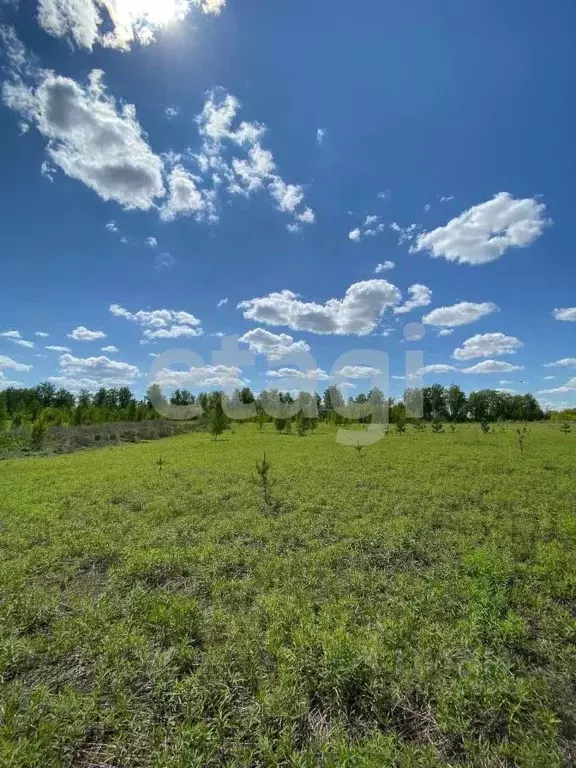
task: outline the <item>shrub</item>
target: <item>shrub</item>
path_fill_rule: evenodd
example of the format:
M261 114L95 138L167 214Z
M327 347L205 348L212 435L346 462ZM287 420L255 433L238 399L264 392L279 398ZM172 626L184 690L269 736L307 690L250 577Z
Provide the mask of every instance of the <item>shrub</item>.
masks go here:
M432 424L432 430L434 434L439 434L444 433L444 427L442 421L438 420L434 420Z

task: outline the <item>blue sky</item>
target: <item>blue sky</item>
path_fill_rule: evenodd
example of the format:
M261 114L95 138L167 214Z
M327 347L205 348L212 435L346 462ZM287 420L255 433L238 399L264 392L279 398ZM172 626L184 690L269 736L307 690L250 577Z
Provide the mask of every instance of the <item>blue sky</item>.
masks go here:
M0 4L2 30L2 273L0 315L0 387L14 381L29 385L45 379L75 389L123 382L142 394L153 362L158 380L196 390L248 382L256 392L267 386L324 388L331 383L347 383L353 395L388 376L380 353L389 355L390 393L402 395L407 350L422 350L424 382L459 383L467 390L489 387L535 392L549 406L576 405L576 295L572 228L573 204L576 56L572 39L576 6L563 0L542 4L411 0L403 3L264 0L120 0L115 19L86 0L70 11L62 0ZM177 365L163 354L184 347L198 355ZM404 330L407 324L422 323L424 337L406 340ZM226 344L216 334L241 337L236 353Z

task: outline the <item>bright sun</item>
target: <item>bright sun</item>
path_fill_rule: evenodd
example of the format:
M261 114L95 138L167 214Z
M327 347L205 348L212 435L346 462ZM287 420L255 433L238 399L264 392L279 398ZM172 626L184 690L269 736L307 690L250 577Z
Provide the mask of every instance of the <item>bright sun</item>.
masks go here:
M190 5L189 0L131 0L131 14L134 19L142 21L156 27L163 27L168 25L173 22L181 20L186 16Z

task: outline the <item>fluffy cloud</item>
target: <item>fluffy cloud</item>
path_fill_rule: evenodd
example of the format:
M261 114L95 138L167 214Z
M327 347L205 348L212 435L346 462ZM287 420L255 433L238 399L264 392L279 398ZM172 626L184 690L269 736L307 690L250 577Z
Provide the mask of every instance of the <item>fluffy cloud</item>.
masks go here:
M83 326L79 326L70 333L66 335L70 338L76 341L92 341L100 339L106 338L106 334L102 331L99 330L95 331L90 330Z
M270 378L280 379L281 378L288 378L304 380L328 380L330 377L323 369L312 369L303 371L293 368L286 368L288 367L275 370L270 370L265 373Z
M247 383L241 377L241 369L235 366L215 365L208 365L200 367L192 367L185 371L177 371L166 368L160 370L154 375L153 380L162 387L184 388L215 387L227 390L243 386Z
M216 194L214 190L208 190L201 187L202 179L194 175L178 164L170 172L167 179L168 189L168 197L161 209L161 218L166 221L172 220L179 216L192 216L198 221L206 221L214 223L218 221L215 202Z
M290 231L299 231L302 225L315 223L315 214L305 203L304 191L302 186L288 183L278 174L272 153L261 145L261 141L266 131L266 127L256 122L238 121L237 117L241 106L238 100L221 87L209 93L201 113L197 119L200 135L203 140L201 151L195 156L201 175L212 179L212 193L215 198L222 187L230 194L248 196L262 189L266 189L280 211L290 214L293 222L289 225Z
M554 362L550 363L544 364L544 367L576 367L576 356L571 358L564 358Z
M139 373L139 369L135 366L128 363L109 359L105 356L83 358L79 358L65 352L59 359L61 371L71 374L79 375L88 374L95 377L104 376L120 376L124 378L135 378Z
M46 338L50 335L48 333L39 331L36 331L34 335L40 338Z
M101 70L93 70L90 75L88 85L84 87L72 79L43 71L39 87L32 89L21 82L3 84L3 98L7 105L25 115L48 141L47 151L51 161L71 177L85 184L105 200L113 200L127 209L149 210L165 192L162 178L163 162L150 148L141 127L137 121L135 108L129 104L117 105L114 98L106 93Z
M466 340L460 348L456 348L453 353L453 357L457 360L468 360L480 357L487 357L504 355L514 353L523 346L523 343L515 337L505 335L501 333L489 333L485 334L478 334Z
M285 334L275 334L262 328L257 328L249 331L240 338L239 341L248 344L250 351L256 354L264 355L270 360L277 360L290 354L305 352L310 352L310 347L306 342L302 341L295 342L292 336Z
M158 241L155 237L151 236L149 236L145 238L145 244L150 248L156 248L158 245Z
M20 363L14 360L8 356L0 355L0 370L5 369L9 369L14 370L20 372L26 372L32 370L32 366L26 364Z
M420 234L411 248L411 252L427 251L434 257L443 257L450 261L475 265L488 263L498 259L511 247L526 247L533 243L542 233L545 226L550 222L544 218L545 205L534 198L515 199L509 193L501 192L492 199L469 209L443 226L431 231Z
M39 0L38 21L45 31L57 38L65 37L73 40L76 45L91 50L95 44L127 52L136 40L144 46L153 41L156 30L170 23L183 20L192 6L200 7L204 13L219 14L227 0L133 0ZM101 12L102 7L105 12L104 16Z
M553 315L555 319L561 321L576 322L576 307L569 308L560 308L554 310Z
M193 337L202 335L204 331L200 327L200 320L191 314L184 311L163 309L157 310L142 310L132 313L117 304L112 304L109 309L114 316L121 317L139 325L144 329L143 334L146 339L173 339L185 337Z
M384 271L387 271L395 268L395 263L392 261L386 261L377 264L374 271L378 274Z
M394 314L401 314L410 312L416 308L429 305L431 302L432 291L427 286L420 284L414 284L407 289L412 298L394 309Z
M351 241L358 242L365 237L373 237L384 231L386 225L382 223L379 216L375 215L368 215L361 226L349 232L348 236Z
M355 365L348 365L343 367L338 371L336 371L336 375L346 378L361 379L373 377L381 374L381 370L370 366Z
M343 335L347 334L366 335L374 330L386 309L399 303L402 293L392 284L382 279L374 279L353 284L348 289L343 299L330 299L324 304L300 301L296 294L288 290L272 293L264 297L247 300L238 304L238 309L244 309L244 318L272 325L286 326L294 330L325 334Z
M109 345L101 348L102 353L103 352L110 353L116 353L119 351L117 347L113 345Z
M552 389L541 390L536 394L553 394L570 393L576 391L576 377L571 379L563 386Z
M444 328L445 329L440 329L438 332L438 336L442 337L451 335L454 333L454 329Z
M51 351L62 353L69 352L71 352L71 349L67 347L58 345L49 345L44 347L46 348L44 349Z
M4 332L0 333L0 338L6 338L11 342L20 346L27 348L33 348L36 346L33 342L22 339L20 332L16 330L9 330Z
M458 371L459 369L451 365L441 364L430 364L432 365L425 366L421 368L415 373L415 377L423 376L429 374L441 374Z
M461 369L463 373L476 374L504 373L523 370L523 366L514 365L504 361L486 360L467 368Z
M481 303L461 302L454 305L442 307L433 310L422 318L423 324L439 327L452 328L473 323L485 316L499 310L495 304L488 302Z

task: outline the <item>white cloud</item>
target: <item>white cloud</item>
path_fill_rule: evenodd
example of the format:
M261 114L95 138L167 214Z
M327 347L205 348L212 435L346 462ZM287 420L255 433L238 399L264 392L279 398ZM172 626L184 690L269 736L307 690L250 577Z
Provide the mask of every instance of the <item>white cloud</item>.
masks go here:
M336 375L346 378L361 379L373 377L381 374L381 370L370 366L355 365L348 365L343 367L338 371L336 371Z
M118 228L116 222L112 220L106 224L105 227L108 231L113 232L118 232Z
M555 319L561 321L576 322L576 307L569 308L558 308L554 310L553 315Z
M134 106L129 104L117 105L115 99L106 92L101 71L92 70L86 88L72 79L47 71L42 71L40 85L34 90L21 82L3 84L3 98L7 106L24 114L48 141L47 152L50 160L71 177L87 185L106 201L113 200L127 209L149 210L165 192L162 178L163 162L150 148L137 118Z
M36 331L34 335L40 338L46 338L50 335L48 333L39 331Z
M270 378L280 379L281 378L288 378L308 380L327 380L331 377L322 369L312 369L303 371L293 368L286 367L275 370L270 370L265 373Z
M256 354L264 355L270 360L278 360L287 355L292 354L310 351L310 346L304 341L294 341L293 337L287 334L275 334L263 328L257 328L249 331L240 337L239 341L248 344L250 351Z
M208 365L200 367L192 367L185 371L177 371L165 368L157 372L154 376L154 382L163 387L172 387L177 388L188 387L192 388L207 387L215 387L227 390L243 386L247 383L241 377L241 369L235 366L215 365Z
M0 390L21 385L21 382L19 381L7 379L4 374L0 370Z
M158 245L158 241L155 237L151 236L149 236L145 238L145 243L148 247L152 248L156 248Z
M316 137L316 141L318 145L322 144L325 137L326 131L325 129L319 128L317 130Z
M429 212L431 209L432 205L428 203L424 205L424 210L425 212Z
M538 391L537 394L551 394L570 393L576 390L576 377L571 379L564 385L556 388Z
M413 239L416 235L418 229L418 225L414 223L403 227L396 222L392 222L390 225L391 229L398 234L398 244L400 245Z
M46 348L44 349L51 351L63 353L66 352L71 352L71 349L65 346L55 345L49 345L44 347Z
M213 185L212 192L216 195L222 185L232 195L241 194L247 196L261 189L267 189L278 209L291 215L294 221L288 226L291 231L299 231L302 224L312 224L315 219L313 211L305 205L303 186L287 183L276 171L276 166L272 153L262 147L261 140L266 131L265 126L255 122L241 122L235 126L240 105L236 98L220 87L209 93L201 113L197 118L200 134L203 139L201 151L195 157L201 173L206 176L211 173Z
M9 357L4 355L0 355L0 369L9 369L14 370L20 372L24 372L32 370L32 366L18 362Z
M548 376L543 377L544 380L555 380L556 378L556 376L552 375Z
M454 195L451 195L447 196L443 196L439 199L441 203L448 202L454 199L455 197Z
M445 328L439 330L437 335L441 337L446 336L452 335L454 333L454 329L450 328Z
M395 268L395 263L392 261L383 261L385 262L378 263L375 268L375 273L378 274L384 271L387 271Z
M431 303L432 292L431 289L424 285L420 284L414 284L407 289L412 298L394 309L394 314L401 314L408 313L416 308L426 306Z
M101 347L101 351L103 352L110 353L116 353L119 351L117 347L113 345L109 345L107 346Z
M368 215L361 226L349 232L348 236L350 240L358 242L365 237L373 237L385 230L386 225L382 223L378 215Z
M509 380L501 380L500 379L499 384L503 386L514 383L512 382L514 381Z
M288 290L272 293L267 296L244 301L237 305L239 309L244 309L244 318L272 325L287 326L293 330L306 331L314 333L343 335L347 334L367 335L375 329L386 309L398 304L401 299L401 294L397 287L385 280L375 279L352 284L347 290L343 299L330 299L324 304L300 301L297 295Z
M416 371L414 375L410 376L410 378L415 378L429 374L442 374L446 373L460 371L457 367L451 365L441 364L433 364L424 366Z
M411 252L427 251L434 257L443 257L450 261L474 265L487 263L499 259L510 247L526 247L533 243L542 233L545 226L551 222L544 218L545 205L534 198L516 199L509 194L503 192L496 195L493 199L470 208L444 226L418 236L415 244L411 248Z
M204 13L219 14L227 0L133 0L39 0L38 20L43 29L51 35L58 38L65 37L74 41L77 46L91 50L95 44L128 52L136 40L142 45L147 45L155 40L155 32L171 23L183 20L192 6L200 7ZM101 12L102 7L105 12L104 16Z
M463 373L478 374L504 373L523 370L523 366L518 366L503 361L487 360L467 368L461 369Z
M100 339L106 338L106 334L100 330L94 331L90 330L83 326L77 326L71 333L67 334L68 338L78 341L92 341Z
M228 298L224 298L220 300L219 301L217 304L217 308L220 308L225 305L228 304L229 299Z
M23 339L19 331L15 330L9 330L4 332L0 333L0 338L7 338L11 342L20 346L31 349L35 347L34 342L28 341Z
M442 307L433 310L422 318L422 322L426 325L441 327L452 328L473 323L485 316L498 311L498 307L494 303L488 302L481 303L461 302L454 305Z
M114 316L121 317L139 325L144 329L143 334L146 339L172 339L186 337L193 337L202 335L204 331L200 327L200 321L193 315L184 311L163 309L157 310L142 310L132 313L117 304L112 304L109 309Z
M135 366L125 362L112 360L105 356L92 357L86 358L79 358L65 352L59 359L60 369L62 374L68 376L88 376L99 380L114 378L120 380L132 380L139 375L139 369Z
M501 333L488 333L486 334L478 334L466 340L461 347L455 349L452 356L457 360L468 360L480 357L488 357L512 354L522 347L523 343L515 337L511 336L507 336Z
M175 117L179 115L180 109L177 107L168 106L164 111L164 113L167 119L170 120Z
M576 356L571 358L564 358L550 363L544 364L544 367L576 367Z
M161 210L161 218L167 221L174 220L178 215L192 216L198 221L206 221L214 223L218 220L215 202L215 191L201 188L202 179L186 170L182 165L176 165L170 172L167 179L168 189L168 197Z

